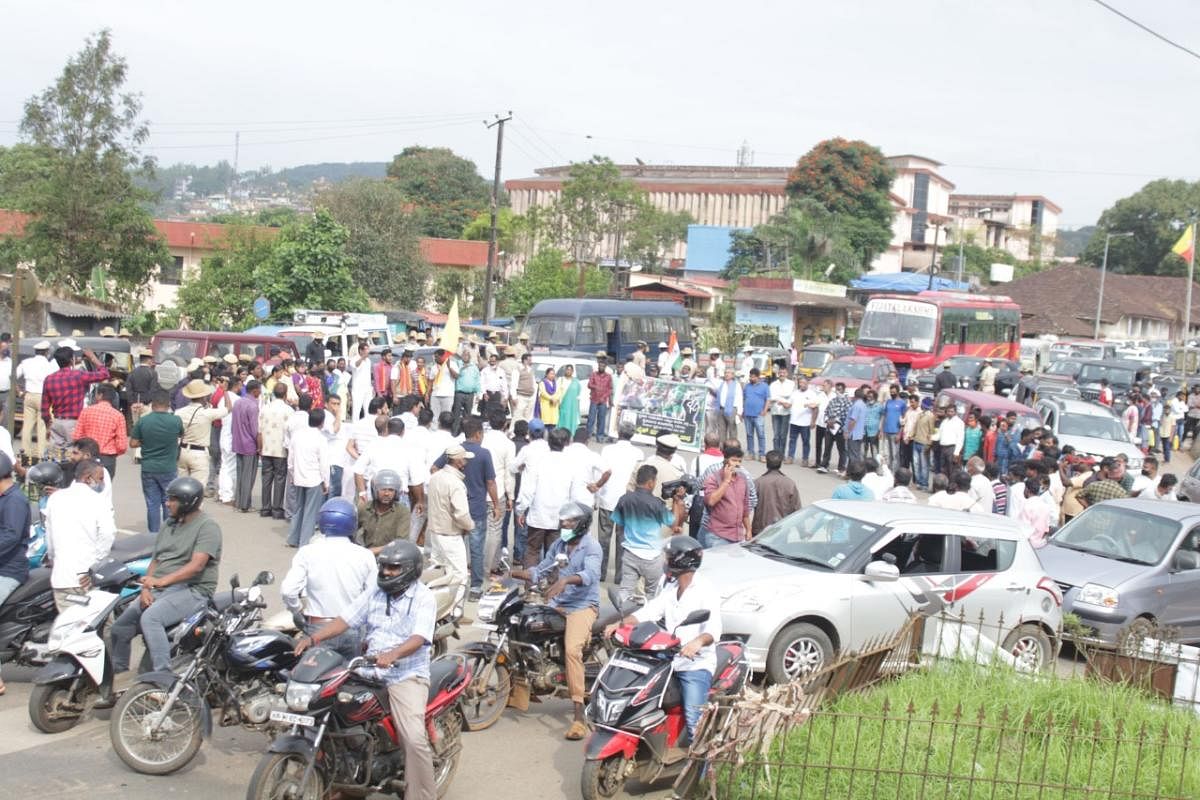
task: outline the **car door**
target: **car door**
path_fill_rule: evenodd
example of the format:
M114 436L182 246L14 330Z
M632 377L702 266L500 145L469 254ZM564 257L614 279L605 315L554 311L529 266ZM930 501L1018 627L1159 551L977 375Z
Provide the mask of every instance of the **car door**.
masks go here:
M1182 481L1180 492L1190 502L1200 502L1200 461L1197 461L1187 472Z
M871 560L886 560L885 554L891 556L900 572L898 581L862 581L863 590L854 593L853 624L854 637L858 646L872 639L892 635L903 626L909 614L928 608L931 604L936 608L946 603L944 596L955 586L955 569L949 558L955 555L950 547L955 531L941 526L923 525L920 529L892 530L872 548ZM860 566L865 570L866 562Z
M1192 642L1200 640L1200 569L1175 570L1175 554L1180 551L1195 552L1200 559L1200 526L1194 526L1181 540L1178 546L1170 554L1166 567L1164 594L1164 605L1160 622L1166 627L1178 630L1178 639Z
M1014 566L1018 543L1014 540L959 535L951 546L957 551L956 580L950 607L967 624L978 629L982 635L998 644L1002 644L1006 636L1022 620L1035 615L1041 599L1037 583L1045 576Z

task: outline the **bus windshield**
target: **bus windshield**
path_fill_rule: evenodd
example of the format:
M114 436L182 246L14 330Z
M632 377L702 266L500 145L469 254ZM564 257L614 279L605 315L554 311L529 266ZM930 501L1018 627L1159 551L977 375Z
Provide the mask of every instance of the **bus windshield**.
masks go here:
M528 321L526 328L530 335L530 343L534 346L572 347L575 343L576 320L572 318L562 317L538 317Z
M933 304L912 301L880 299L871 301L866 308L858 337L859 344L926 352L931 352L934 347L937 328L937 308Z

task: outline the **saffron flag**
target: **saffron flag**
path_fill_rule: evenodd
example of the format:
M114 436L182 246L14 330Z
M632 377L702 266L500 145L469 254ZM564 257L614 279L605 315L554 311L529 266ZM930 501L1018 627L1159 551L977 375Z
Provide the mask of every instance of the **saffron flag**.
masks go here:
M441 333L440 346L451 354L457 353L462 335L459 316L458 299L456 296L448 313L446 322Z
M674 330L672 330L669 337L668 344L669 364L670 362L672 372L678 372L682 364L683 360L681 356L676 334Z
M1194 245L1194 225L1188 225L1183 234L1171 249L1172 252L1178 255L1186 261L1192 262Z

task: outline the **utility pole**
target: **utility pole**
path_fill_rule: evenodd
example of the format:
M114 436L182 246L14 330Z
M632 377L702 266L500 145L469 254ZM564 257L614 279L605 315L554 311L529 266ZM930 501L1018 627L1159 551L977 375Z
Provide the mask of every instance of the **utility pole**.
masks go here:
M1192 241L1189 256L1188 272L1185 299L1183 338L1185 348L1190 338L1191 308L1195 261L1197 223L1194 219L1191 224Z
M1124 233L1106 233L1102 262L1096 314L1094 325L1093 339L1100 340L1100 335L1101 317L1104 294L1108 255L1110 240L1115 237L1133 236L1131 232ZM1188 291L1190 304L1190 285Z
M494 287L497 253L497 227L501 173L504 124L513 118L511 110L503 117L496 115L493 122L484 122L486 128L497 127L496 153L493 186L490 208L490 230L489 235L483 316L483 324L490 324L494 311Z

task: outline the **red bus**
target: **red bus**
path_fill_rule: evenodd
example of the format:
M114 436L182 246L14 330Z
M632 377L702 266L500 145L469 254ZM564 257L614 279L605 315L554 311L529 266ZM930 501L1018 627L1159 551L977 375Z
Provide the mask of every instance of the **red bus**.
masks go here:
M953 355L963 355L1018 360L1020 351L1020 307L1008 297L937 291L923 291L915 295L882 295L874 297L867 303L856 343L856 351L859 355L887 357L895 364L902 377L910 369L931 369Z

